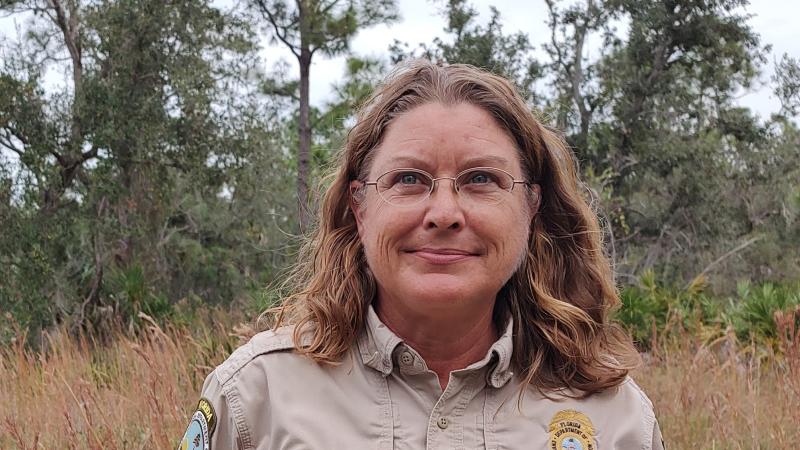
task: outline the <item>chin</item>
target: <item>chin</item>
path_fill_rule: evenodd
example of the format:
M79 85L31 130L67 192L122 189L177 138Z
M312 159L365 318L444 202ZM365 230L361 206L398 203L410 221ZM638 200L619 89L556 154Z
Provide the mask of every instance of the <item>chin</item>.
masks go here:
M468 280L468 277L434 273L419 275L411 284L414 288L407 294L412 298L416 298L427 304L438 304L450 306L467 301L469 299L487 295L479 293L480 289L476 289L474 278Z

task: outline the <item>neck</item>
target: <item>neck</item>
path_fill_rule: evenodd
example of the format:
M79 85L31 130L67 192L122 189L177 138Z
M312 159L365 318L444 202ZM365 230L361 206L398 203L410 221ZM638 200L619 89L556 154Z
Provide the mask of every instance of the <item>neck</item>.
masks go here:
M416 314L399 307L398 303L389 301L385 302L378 301L375 305L376 313L382 322L408 345L413 348L421 355L429 369L436 373L443 391L446 386L452 371L464 368L482 359L499 336L492 318L493 302L488 302L487 307L479 311L474 310L465 312L451 311L446 317L438 318Z

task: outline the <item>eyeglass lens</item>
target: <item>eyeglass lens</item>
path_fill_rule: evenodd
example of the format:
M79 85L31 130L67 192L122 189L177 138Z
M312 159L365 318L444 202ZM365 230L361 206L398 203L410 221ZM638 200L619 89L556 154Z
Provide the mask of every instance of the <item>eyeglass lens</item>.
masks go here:
M431 194L434 188L434 184L444 180L454 180L448 177L443 177L435 179L425 172L413 169L398 169L386 173L378 178L376 185L378 192L384 200L391 204L398 205L410 205L422 202ZM496 204L503 200L513 188L514 180L510 174L498 169L481 167L468 170L460 173L454 181L456 190L459 196L465 200L481 204Z

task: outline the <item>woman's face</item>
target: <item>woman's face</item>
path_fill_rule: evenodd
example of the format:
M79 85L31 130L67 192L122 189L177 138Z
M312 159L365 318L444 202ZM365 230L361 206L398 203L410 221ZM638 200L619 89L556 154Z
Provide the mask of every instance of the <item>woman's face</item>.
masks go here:
M429 198L414 206L395 206L384 201L373 184L365 186L365 194L358 204L354 204L359 233L369 266L377 282L379 303L389 302L407 313L429 317L447 314L455 309L477 307L477 311L493 307L496 294L518 267L526 251L531 221L536 208L525 184L516 184L512 192L502 192L502 200L497 204L482 204L457 193L451 180L439 180ZM387 171L400 168L421 169L435 177L453 177L466 169L478 167L494 167L510 173L516 181L525 179L515 143L487 112L473 105L464 103L453 106L430 103L415 108L394 119L388 127L381 145L376 150L367 181L374 181ZM414 182L414 176L400 180L404 183ZM354 181L353 189L362 185Z

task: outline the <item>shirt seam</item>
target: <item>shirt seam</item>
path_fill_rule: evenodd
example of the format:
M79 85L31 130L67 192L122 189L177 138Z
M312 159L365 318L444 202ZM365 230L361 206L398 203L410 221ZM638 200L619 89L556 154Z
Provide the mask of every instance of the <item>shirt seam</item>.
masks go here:
M653 431L655 424L655 414L652 408L652 403L639 386L629 376L625 382L629 384L635 391L638 394L643 415L642 434L643 436L641 450L652 450L653 436Z
M239 394L233 383L226 382L222 384L222 389L227 404L233 415L237 435L241 443L240 450L247 450L253 448L251 436L246 421L244 411ZM233 378L232 376L229 380Z
M239 355L232 355L232 358L228 364L223 364L223 372L217 377L222 385L226 384L251 362L255 359L260 356L278 351L293 349L294 345L293 339L289 336L281 336L274 334L268 337L273 339L269 342L257 349L251 340L246 346L246 350Z

